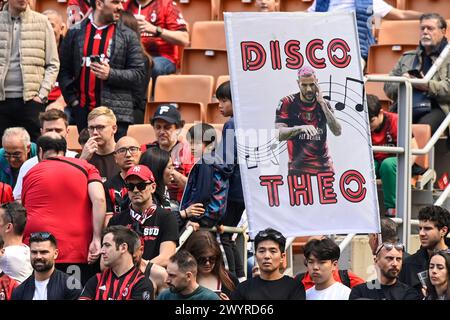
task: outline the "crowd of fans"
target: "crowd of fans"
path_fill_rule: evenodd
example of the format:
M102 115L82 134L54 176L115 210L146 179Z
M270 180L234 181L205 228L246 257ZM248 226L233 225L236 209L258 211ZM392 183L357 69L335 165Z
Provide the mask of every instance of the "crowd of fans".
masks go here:
M180 135L184 122L177 108L169 103L160 105L150 121L157 139L142 145L127 134L128 126L142 121L149 78L176 72L178 58L177 46L189 44L189 36L181 14L170 0L133 0L125 3L121 0L68 1L70 28L66 34L61 14L52 10L37 14L26 0L9 0L0 10L0 38L12 44L0 50L0 130L2 134L0 154L0 300L131 300L275 300L279 299L310 300L380 299L395 300L446 300L450 299L449 280L450 256L447 239L450 226L450 213L443 208L435 206L424 207L419 214L419 234L422 248L410 257L396 236L396 227L389 218L382 219L382 234L370 236L377 278L367 283L349 270L339 270L340 248L327 236L311 238L304 249L307 272L293 278L283 274L286 264L286 239L282 233L270 228L260 231L254 239L254 255L258 271L246 279L243 262L231 234L222 232L222 225L237 226L245 209L235 139L230 81L218 86L216 93L222 115L231 118L224 124L221 138L212 126L203 122L192 126L185 137ZM447 44L445 20L438 14L420 15L421 39L417 52L404 54L391 74L412 77L411 69L416 69L423 77ZM449 64L444 63L428 85L417 85L415 89L427 93L431 109L414 120L436 127L449 111ZM395 116L382 110L375 96L368 99L371 128L381 145L386 143L381 135L395 126ZM387 216L395 216L395 161L379 158L379 174L386 176ZM68 124L75 124L84 140L79 154L67 149ZM382 16L394 18L417 18L419 13L384 7ZM334 1L315 1L311 11L331 11L339 7ZM260 11L277 11L277 1L257 0L256 4ZM189 226L195 230L181 249L177 250L179 237ZM371 41L368 36L360 40L362 60ZM397 89L390 84L385 91L395 95ZM357 14L364 8L361 0L356 7ZM215 226L218 232L204 231Z

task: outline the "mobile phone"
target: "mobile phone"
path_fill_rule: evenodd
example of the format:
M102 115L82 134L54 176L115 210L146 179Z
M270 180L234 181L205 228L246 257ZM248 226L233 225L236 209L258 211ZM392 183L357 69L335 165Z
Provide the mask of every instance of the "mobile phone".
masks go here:
M409 70L407 71L409 75L410 75L416 78L422 78L422 76L419 70L415 69L411 69L413 70Z
M95 62L100 63L101 61L100 56L98 55L91 55L90 57L90 61L91 63Z

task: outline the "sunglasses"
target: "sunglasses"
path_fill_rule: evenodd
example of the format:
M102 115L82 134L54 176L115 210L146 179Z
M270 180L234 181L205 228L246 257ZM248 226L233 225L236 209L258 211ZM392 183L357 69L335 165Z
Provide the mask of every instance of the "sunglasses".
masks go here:
M379 252L380 252L383 247L388 251L392 250L394 248L399 251L404 251L404 245L401 243L388 243L386 242L381 244L375 254L377 256Z
M272 237L278 240L283 239L284 239L284 237L281 233L277 233L271 232L270 233L265 231L260 231L259 233L258 231L257 237L263 238Z
M214 265L216 261L216 257L215 256L211 256L209 257L199 257L198 259L198 263L202 265L204 265L208 262L212 265L213 263Z
M125 185L129 192L130 191L134 191L136 187L139 190L137 191L142 191L146 189L148 184L149 185L153 183L154 182L140 182L135 184L133 183L126 183Z
M35 240L46 240L53 236L50 232L35 232L30 234L30 241Z

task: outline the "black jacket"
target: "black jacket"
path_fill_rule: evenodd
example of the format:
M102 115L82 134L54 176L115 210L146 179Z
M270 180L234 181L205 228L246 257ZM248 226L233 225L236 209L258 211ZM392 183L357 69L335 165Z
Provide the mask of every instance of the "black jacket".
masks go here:
M115 32L111 41L111 48L109 57L109 64L111 68L109 78L103 82L103 87L101 93L101 105L106 106L113 110L118 122L134 123L133 108L133 90L138 87L147 85L146 80L145 60L141 45L136 33L120 22L117 23ZM60 61L61 65L58 79L63 95L69 106L76 100L80 101L79 92L79 79L82 67L86 27L90 20L86 18L84 21L73 26L68 32L62 43Z
M68 285L74 284L67 274L56 269L51 276L47 286L47 300L74 300L78 298L81 292L81 289L70 289ZM34 295L35 287L35 282L34 273L29 277L13 291L11 300L32 300Z

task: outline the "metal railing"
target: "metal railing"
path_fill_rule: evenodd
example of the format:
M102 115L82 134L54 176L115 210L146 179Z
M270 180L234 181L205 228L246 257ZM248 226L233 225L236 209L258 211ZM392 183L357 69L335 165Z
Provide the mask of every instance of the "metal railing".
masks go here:
M409 181L411 174L410 158L412 154L417 155L422 155L428 153L434 146L442 134L450 124L450 115L449 113L424 148L411 150L410 145L411 138L412 110L412 84L427 84L437 71L450 53L450 44L448 44L441 53L423 79L413 79L401 77L374 75L370 75L366 77L366 81L381 82L395 82L399 83L398 98L398 120L398 147L388 147L374 146L372 150L398 154L397 195L397 209L400 219L394 219L403 226L400 230L400 237L408 251L409 245L409 236L411 233L411 224L419 222L411 220L411 185ZM450 191L450 184L446 188L439 199L435 203L443 204Z

